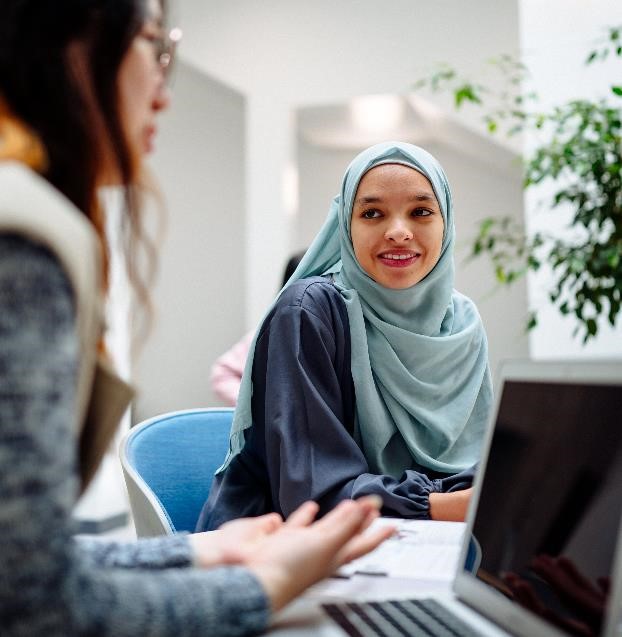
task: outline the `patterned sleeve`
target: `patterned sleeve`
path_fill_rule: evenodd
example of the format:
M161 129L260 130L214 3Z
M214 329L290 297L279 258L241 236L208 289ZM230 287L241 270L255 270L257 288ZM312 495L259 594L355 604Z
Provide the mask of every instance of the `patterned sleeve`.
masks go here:
M126 637L138 635L187 637L208 635L237 636L263 631L269 619L268 601L258 581L243 567L227 567L208 570L189 568L167 568L146 571L148 550L140 555L141 569L120 568L119 556L107 562L94 555L89 557L71 535L71 511L78 488L75 441L71 425L78 349L75 331L73 299L67 279L53 256L40 246L13 235L0 236L0 467L0 622L3 637L69 637L87 635ZM179 559L179 566L188 565L182 538L174 538L169 548Z
M153 570L174 567L180 568L193 566L193 557L186 533L177 535L142 539L137 542L122 542L108 541L97 538L79 537L74 538L78 550L95 565L101 567L141 568Z

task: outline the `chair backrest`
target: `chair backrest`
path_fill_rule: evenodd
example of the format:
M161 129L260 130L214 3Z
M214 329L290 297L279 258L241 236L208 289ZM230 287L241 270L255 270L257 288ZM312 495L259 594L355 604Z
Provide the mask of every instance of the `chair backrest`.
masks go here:
M223 462L227 452L233 412L233 408L205 408L178 411L159 415L135 426L125 435L120 447L120 457L138 537L171 534L180 531L193 531L203 504L207 497L215 471Z

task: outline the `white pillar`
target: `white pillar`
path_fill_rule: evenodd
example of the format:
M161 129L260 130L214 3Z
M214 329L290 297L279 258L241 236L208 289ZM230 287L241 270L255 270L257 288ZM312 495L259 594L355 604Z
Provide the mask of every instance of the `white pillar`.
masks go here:
M246 269L247 327L255 328L278 291L284 265L291 250L291 213L286 209L285 192L285 176L292 161L293 137L292 112L288 104L279 101L272 95L252 95L247 101L246 170L247 196L246 215Z

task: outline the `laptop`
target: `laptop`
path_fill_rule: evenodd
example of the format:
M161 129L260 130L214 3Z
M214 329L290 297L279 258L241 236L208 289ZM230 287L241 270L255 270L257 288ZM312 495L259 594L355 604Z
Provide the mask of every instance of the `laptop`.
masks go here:
M324 609L350 636L409 635L559 637L622 637L622 362L513 362L503 363L499 375L495 408L473 494L458 569L451 594L420 599L357 603L323 604Z

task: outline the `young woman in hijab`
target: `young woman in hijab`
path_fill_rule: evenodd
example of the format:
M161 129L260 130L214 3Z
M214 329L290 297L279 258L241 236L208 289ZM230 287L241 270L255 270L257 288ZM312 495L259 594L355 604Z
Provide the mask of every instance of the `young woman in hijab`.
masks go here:
M453 251L455 238L452 198L446 176L437 161L423 149L404 143L389 141L365 150L349 165L325 223L294 274L267 315L255 339L243 379L232 432L229 456L217 475L197 528L209 529L238 516L275 511L285 515L309 497L319 502L322 514L344 499L372 493L382 497L384 515L409 518L463 520L492 400L486 337L475 304L454 289Z
M3 637L147 636L176 637L256 634L266 628L272 613L347 560L375 547L387 534L359 535L378 511L372 500L348 502L313 525L317 504L305 503L285 523L275 514L251 520L240 520L213 534L181 535L126 544L76 540L70 512L92 477L132 393L103 361L101 307L107 274L105 225L97 194L99 186L114 185L124 190L131 247L139 240L137 194L140 184L141 156L153 147L157 116L170 102L164 76L171 63L173 39L163 28L162 9L157 0L3 0L0 24L0 631Z

